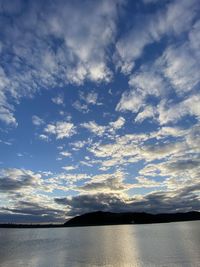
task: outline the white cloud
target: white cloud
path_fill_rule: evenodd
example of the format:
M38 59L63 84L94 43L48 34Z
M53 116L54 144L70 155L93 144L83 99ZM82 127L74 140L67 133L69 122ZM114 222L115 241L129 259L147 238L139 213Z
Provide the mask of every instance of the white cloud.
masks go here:
M140 71L130 76L129 83L130 87L133 87L137 92L145 97L148 95L152 95L157 96L163 95L166 88L166 86L165 82L163 78L157 70L156 72L156 68L152 68L151 70L149 70L150 66L145 67L141 66Z
M72 154L70 152L66 151L62 151L58 154L65 157L70 157Z
M4 122L8 125L15 126L15 128L18 124L15 117L14 118L14 113L7 107L0 106L0 120Z
M40 139L47 142L49 141L49 137L47 135L41 134L39 135L39 139Z
M50 124L49 124L44 128L44 132L48 134L52 134L56 136L56 139L61 139L69 137L75 134L76 132L76 128L73 123L62 121L58 121L58 122Z
M39 126L43 124L44 124L44 120L39 117L40 116L34 115L32 117L32 123L37 126Z
M76 100L72 105L74 108L83 113L88 113L89 111L88 105L87 104L83 104L78 100Z
M190 29L194 19L197 15L199 10L198 0L190 0L192 1L182 0L181 2L177 0L170 3L166 6L164 6L165 9L160 11L155 14L147 16L147 20L143 23L141 27L134 27L134 24L130 31L120 38L116 44L116 53L115 58L117 66L121 68L122 72L126 73L130 73L133 68L135 64L135 60L141 56L145 47L150 44L156 42L160 41L163 36L168 35L177 36L184 32L188 31Z
M49 2L44 10L39 1L32 8L32 3L27 3L25 11L21 10L17 16L13 16L12 24L8 19L9 13L9 9L4 10L5 15L2 22L6 25L1 33L6 37L1 42L5 57L9 54L10 60L8 64L0 66L0 74L1 78L0 87L2 88L0 98L0 119L8 124L18 126L14 114L14 108L8 103L19 103L21 98L26 97L33 97L42 87L47 89L64 86L70 83L82 84L87 80L95 82L111 81L112 73L108 66L111 59L106 52L110 45L114 42L116 31L116 20L118 15L117 11L122 2L117 0L96 2L89 1L83 4L80 0L74 5L73 1L67 1ZM61 99L56 98L54 102L61 104ZM55 40L60 40L59 42L51 42L51 38ZM28 30L28 34L24 34ZM5 96L9 96L8 100ZM2 96L4 99L2 104Z
M85 128L94 134L99 135L97 136L102 136L104 133L106 129L106 126L103 126L99 125L94 121L89 121L91 122L86 122L81 124L82 127Z
M152 106L147 106L145 107L144 107L143 111L142 111L139 113L137 115L135 119L135 122L139 122L140 123L144 121L144 120L148 118L152 118L155 119L155 115L157 114L156 108Z
M96 105L97 103L98 98L98 94L96 92L92 91L90 92L85 94L82 92L80 93L80 97L84 102L85 100L86 104L91 105L89 104L93 105Z
M76 168L76 166L72 166L68 165L70 166L63 166L62 169L66 170L64 171L69 171L77 169Z
M174 137L183 137L188 134L188 130L187 129L179 128L181 127L172 126L174 127L168 126L164 126L162 127L157 131L159 132L156 132L155 136L157 139L169 137L169 136Z
M111 129L117 130L123 127L125 123L125 119L123 117L119 117L116 121L112 122L109 123L109 124L111 127Z
M200 67L199 59L200 61L200 53L197 58L196 49L191 49L191 48L188 42L185 42L182 46L174 47L172 46L167 48L164 52L162 56L159 60L159 64L158 68L160 69L171 84L177 94L182 95L187 92L191 91L200 81L199 71Z
M52 98L52 102L58 105L64 105L64 97L61 95L57 95L59 96L56 96Z
M187 115L190 115L196 117L199 121L200 117L200 106L199 108L200 95L198 94L193 94L195 95L190 95L187 99L183 100L183 101L176 104L170 104L166 103L163 101L159 104L158 109L159 116L158 119L161 125L162 124L163 125L168 123L171 122L176 122L182 118Z
M157 187L161 187L165 185L161 182L156 181L151 179L149 179L145 177L140 176L136 178L137 182L138 183L133 184L133 188L146 188Z
M143 98L142 94L139 94L133 90L129 91L125 91L122 95L120 100L116 107L116 110L119 111L131 111L135 113L139 111L139 110L144 104L144 96Z
M61 189L64 190L69 190L66 188L66 184L67 185L75 184L75 183L86 179L90 179L91 178L90 175L89 175L85 173L68 173L65 172L57 174L52 178L52 183L55 184L60 184L65 186ZM56 185L55 186L56 188Z
M200 82L200 78L199 74L200 64L199 65L200 56L196 47L195 38L193 35L192 41L186 41L180 46L170 46L165 49L162 55L150 64L141 66L139 70L135 74L130 76L129 83L131 89L123 93L119 102L116 107L116 111L131 111L134 113L138 113L135 119L136 122L141 122L147 118L152 118L157 121L162 125L171 122L176 122L186 115L195 116L198 120L199 116L199 104L198 106L199 99L198 86ZM151 103L148 96L154 96L160 102L155 108L155 103ZM176 94L176 102L173 102L169 95ZM195 23L194 29L191 30L192 36L197 27Z
M80 100L76 100L72 105L74 108L83 113L88 113L90 110L90 106L95 105L100 105L102 104L98 102L98 93L94 91L88 92L90 93L84 93L82 90L79 94L80 98Z
M82 140L76 141L70 144L72 146L72 150L77 151L84 147L86 145L87 145L91 144L92 140L89 138L86 140L84 140L80 141Z
M163 127L155 131L148 134L132 134L121 136L117 136L111 143L103 144L97 143L93 143L88 149L93 155L101 160L100 162L102 169L107 169L111 167L115 167L124 166L135 163L142 160L145 162L152 162L155 160L160 160L165 161L169 159L186 156L186 154L190 155L197 156L199 152L199 148L198 144L199 140L199 126L198 124L189 129L183 129L176 127ZM168 141L170 136L170 142ZM142 172L141 175L145 175Z
M81 126L87 129L94 134L98 135L99 136L103 136L103 134L107 134L108 136L108 133L113 134L118 130L123 127L125 123L125 119L122 117L120 117L115 121L110 122L108 125L101 126L103 125L98 125L95 121L91 121L87 122L81 124Z
M8 125L15 126L15 128L18 124L15 117L14 116L14 109L13 105L12 105L8 103L5 91L5 87L7 87L9 83L9 81L3 69L3 68L0 67L0 120L4 122Z

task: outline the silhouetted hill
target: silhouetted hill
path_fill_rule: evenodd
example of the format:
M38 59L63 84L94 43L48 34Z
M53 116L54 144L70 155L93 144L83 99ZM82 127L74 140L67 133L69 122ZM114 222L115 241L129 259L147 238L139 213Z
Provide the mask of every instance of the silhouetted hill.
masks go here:
M74 217L63 224L0 224L0 228L47 228L66 227L87 226L108 225L131 224L140 224L161 223L174 222L183 221L187 221L200 220L200 212L195 211L184 213L162 214L137 213L133 212L123 213L117 213L97 211L98 212L93 212Z
M137 213L130 212L126 213L117 213L97 211L98 212L95 212L89 213L74 217L65 223L64 226L68 227L75 226L88 226L101 225L134 224L140 224L159 223L174 222L181 221L185 221L200 220L200 213L195 211L191 212L184 213L164 214L159 214Z

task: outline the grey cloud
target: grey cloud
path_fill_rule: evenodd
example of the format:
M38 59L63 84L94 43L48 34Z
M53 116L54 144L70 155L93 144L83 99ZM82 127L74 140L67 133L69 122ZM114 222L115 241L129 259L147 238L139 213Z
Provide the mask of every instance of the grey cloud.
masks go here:
M17 213L13 213L9 212L9 213L5 211L0 211L0 223L47 223L64 222L64 219L62 218L57 218L53 215L54 216L48 215L44 216L30 215L21 214Z
M97 192L104 191L111 191L109 192L118 191L122 191L127 190L132 187L131 186L130 184L127 184L120 180L116 178L110 178L105 180L97 182L93 182L93 181L85 183L84 185L80 187L76 187L75 190L86 191L93 191Z
M178 160L174 162L172 162L168 164L168 163L166 164L167 168L173 171L173 170L176 171L183 171L189 169L191 170L192 169L200 167L200 160L198 159L189 159L191 158L188 159Z
M120 199L118 195L112 194L98 193L100 194L90 195L80 195L70 198L57 198L56 197L55 202L62 205L66 205L70 207L70 211L67 214L70 216L72 216L83 213L98 210L109 210L114 208L112 207L114 207L119 210L122 204L122 200Z
M1 224L2 222L13 223L11 222L20 223L26 222L30 223L37 222L35 223L46 222L46 223L53 222L60 222L64 220L65 220L65 212L63 209L59 209L55 207L48 205L45 203L34 202L33 198L32 201L23 200L23 196L18 196L16 195L15 203L9 205L9 207L4 206L0 207L0 220Z
M3 192L7 193L9 191L15 191L33 186L38 185L39 185L39 183L40 175L36 174L31 171L27 170L13 169L2 169L0 173L0 191Z
M29 215L45 216L48 215L54 215L59 213L60 212L56 209L45 208L45 207L38 205L40 204L26 202L24 201L19 201L16 207L12 208L3 208L3 210L15 213Z
M185 211L196 210L200 210L200 201L199 196L195 192L199 190L199 185L188 186L177 190L167 191L156 191L146 195L139 198L135 197L130 197L118 194L109 193L109 194L104 193L100 193L85 195L80 195L69 198L56 198L55 201L57 204L69 206L70 210L67 214L70 216L76 215L97 210L109 211L122 212L130 211L134 212L142 212L142 211L154 213L169 212Z

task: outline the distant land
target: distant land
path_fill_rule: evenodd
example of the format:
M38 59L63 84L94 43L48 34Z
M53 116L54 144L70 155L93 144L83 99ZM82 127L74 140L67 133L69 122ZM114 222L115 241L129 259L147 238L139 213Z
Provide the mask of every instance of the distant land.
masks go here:
M200 220L200 212L193 211L191 212L184 213L162 214L137 213L133 212L123 213L117 213L97 211L98 212L95 212L89 213L74 217L65 223L64 226L87 226L104 225L108 225L131 224L141 224L162 223L182 221L185 221Z
M136 224L143 224L164 223L174 222L187 221L191 221L200 220L200 212L194 211L183 213L173 213L153 214L141 212L137 212L117 213L109 212L98 211L94 212L88 213L72 218L63 224L0 224L0 228L44 228L67 227L75 227L90 226L113 225Z

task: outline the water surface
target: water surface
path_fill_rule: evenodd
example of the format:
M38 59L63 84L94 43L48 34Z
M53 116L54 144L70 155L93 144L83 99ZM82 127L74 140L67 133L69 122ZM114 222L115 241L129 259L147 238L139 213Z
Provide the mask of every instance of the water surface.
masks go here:
M183 222L164 224L140 225L129 225L107 226L89 227L67 228L31 229L0 229L0 267L84 267L92 267L101 266L110 267L114 266L119 267L127 267L160 266L167 267L171 266L200 267L200 221L195 222Z

